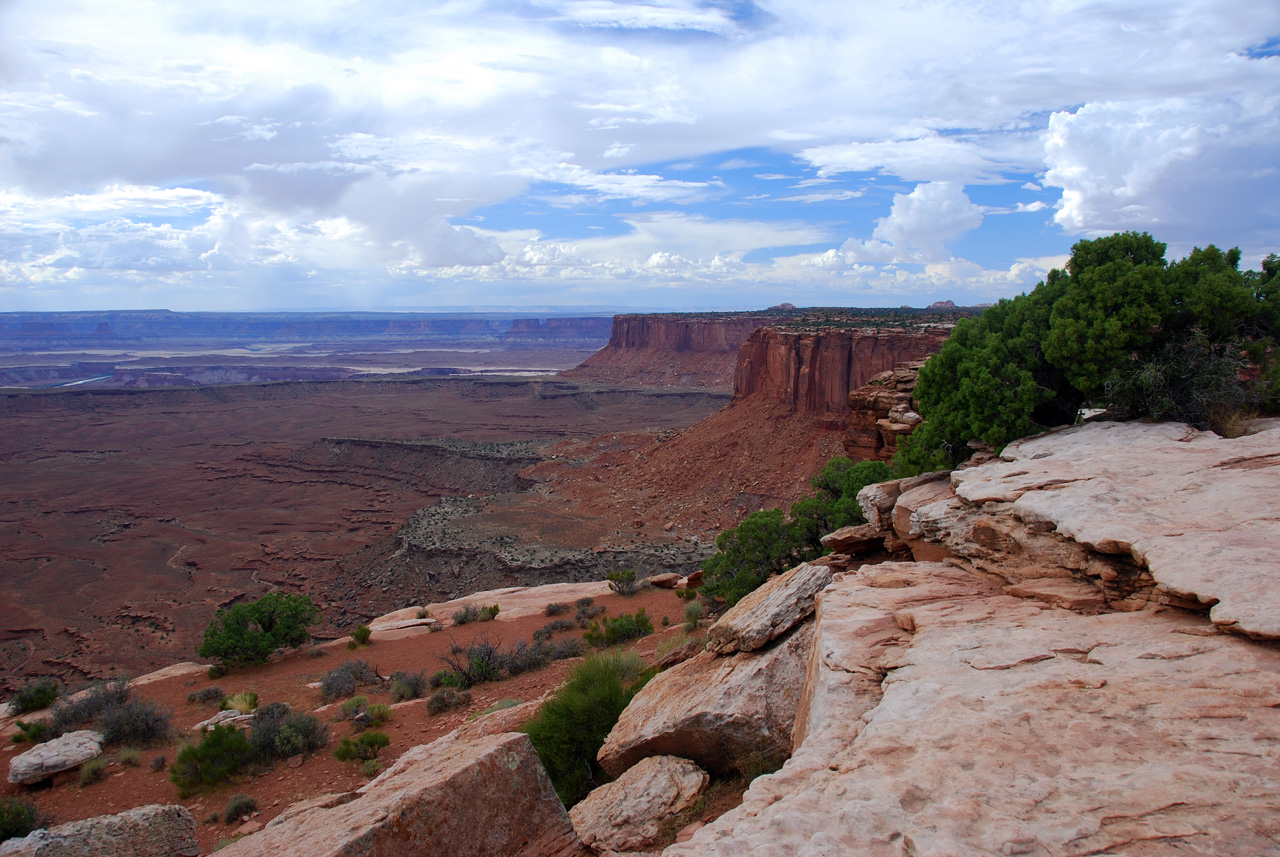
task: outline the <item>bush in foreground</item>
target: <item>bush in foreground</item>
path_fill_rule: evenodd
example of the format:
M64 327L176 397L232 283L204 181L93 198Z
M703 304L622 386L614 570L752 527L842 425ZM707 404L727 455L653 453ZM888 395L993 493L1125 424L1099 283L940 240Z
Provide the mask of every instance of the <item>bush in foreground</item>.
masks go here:
M215 725L205 736L199 744L186 746L180 751L170 768L169 779L177 786L181 797L186 798L203 786L214 786L227 781L238 773L252 759L252 752L248 738L243 733L231 726Z
M623 710L650 677L637 653L614 650L602 654L589 656L571 671L567 682L542 708L537 716L523 727L539 756L560 798L566 807L571 807L597 785L608 779L596 761L596 755Z
M610 647L652 634L654 627L644 608L640 608L635 614L625 614L612 618L603 619L603 627L595 623L583 634L583 640L590 645L600 648Z
M257 803L256 799L248 795L241 793L232 796L228 802L223 814L223 822L229 825L244 818L257 810Z
M47 826L48 820L33 801L23 798L6 797L0 799L0 843L9 839L24 837L36 830Z

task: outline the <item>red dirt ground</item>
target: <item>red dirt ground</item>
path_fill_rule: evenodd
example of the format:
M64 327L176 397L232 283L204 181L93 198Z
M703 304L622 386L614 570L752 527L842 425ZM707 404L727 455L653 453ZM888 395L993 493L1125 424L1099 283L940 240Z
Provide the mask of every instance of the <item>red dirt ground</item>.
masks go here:
M58 823L114 813L149 803L182 803L196 816L202 853L209 854L219 841L233 835L238 824L224 825L220 818L231 795L243 793L257 799L259 814L255 820L265 823L296 801L326 793L349 791L366 782L357 762L338 762L331 749L351 728L347 723L331 722L330 745L294 769L281 762L271 771L181 801L166 772L151 772L149 762L159 754L172 761L180 744L146 750L138 768L113 764L105 781L81 789L74 771L54 776L52 788L30 789L5 783L0 796L29 796ZM463 645L486 636L507 646L529 636L548 621L544 615L506 620L500 615L497 621L382 641L376 635L368 646L350 653L341 641L324 645L325 657L310 657L311 650L299 650L261 667L235 671L215 681L202 676L180 676L149 683L133 691L139 697L154 699L174 712L173 722L182 733L217 712L214 705L201 706L187 701L188 693L215 684L228 693L255 690L261 703L283 701L300 710L313 710L323 704L319 692L304 687L347 659L366 659L384 676L398 670L435 672L443 666L438 659L455 641ZM472 702L466 709L429 716L423 699L396 709L393 718L383 728L393 743L378 756L384 768L411 747L433 741L501 699L532 700L557 687L578 659L572 659L505 681L480 685L472 690ZM684 604L671 591L654 589L628 599L609 594L595 599L612 616L644 607L654 621L657 633L638 642L636 649L648 660L662 640L680 635ZM26 746L6 743L0 749L0 764L4 764ZM386 689L375 693L364 687L358 691L372 702L390 702ZM717 815L735 804L736 798L707 810ZM661 627L662 617L670 619L671 627ZM216 824L207 820L217 813Z

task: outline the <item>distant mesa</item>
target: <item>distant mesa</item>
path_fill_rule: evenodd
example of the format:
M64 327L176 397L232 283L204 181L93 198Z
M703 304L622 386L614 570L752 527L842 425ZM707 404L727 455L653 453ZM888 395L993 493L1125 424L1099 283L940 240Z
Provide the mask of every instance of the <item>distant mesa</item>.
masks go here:
M944 300L942 301L937 301L931 304L929 308L946 309L956 308L957 305L952 300Z
M788 302L784 302L774 306L770 307L765 310L765 312L770 312L790 310L796 309L795 305Z

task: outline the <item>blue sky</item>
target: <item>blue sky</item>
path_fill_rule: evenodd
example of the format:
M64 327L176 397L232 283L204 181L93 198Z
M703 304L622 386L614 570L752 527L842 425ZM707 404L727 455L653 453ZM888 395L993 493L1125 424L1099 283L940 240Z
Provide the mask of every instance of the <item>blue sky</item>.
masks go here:
M1029 289L1082 238L1139 228L1170 244L1171 258L1207 243L1242 247L1246 266L1280 246L1280 6L1137 0L1011 4L930 0L874 4L837 0L617 0L209 2L196 5L134 0L0 0L0 311L163 307L178 310L536 308L743 309L774 304L884 306L987 302Z

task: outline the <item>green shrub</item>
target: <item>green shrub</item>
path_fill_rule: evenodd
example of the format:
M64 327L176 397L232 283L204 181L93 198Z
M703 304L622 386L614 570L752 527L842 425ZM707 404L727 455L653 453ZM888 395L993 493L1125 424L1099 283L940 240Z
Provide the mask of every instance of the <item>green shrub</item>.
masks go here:
M223 698L219 704L219 710L235 710L243 714L250 714L257 708L259 698L257 693L253 691L242 691Z
M298 647L310 642L309 627L321 621L321 613L307 596L297 594L269 593L257 601L218 610L206 630L198 652L201 657L219 659L225 667L265 663L276 649Z
M427 707L429 714L435 715L447 710L468 705L471 699L471 694L466 690L460 691L450 687L445 687L436 691L428 698Z
M27 798L13 797L0 798L0 842L15 838L25 837L33 831L47 826L48 820L35 803Z
M225 725L215 725L198 745L189 745L181 749L170 769L169 778L178 788L181 797L186 798L203 786L213 786L226 781L237 774L253 758L249 741L243 733L233 727Z
M606 575L609 587L612 591L623 597L631 597L636 595L639 589L636 572L628 569L611 572Z
M154 757L149 765L149 769L153 772L158 772L164 770L167 764L167 757L162 754Z
M544 612L547 617L554 617L562 615L569 611L570 605L560 602L552 602L546 605Z
M43 678L32 682L27 682L17 691L9 704L11 715L19 715L44 709L53 704L60 694L60 685L55 678Z
M129 700L103 710L94 723L102 733L105 744L130 744L142 746L152 746L169 740L173 733L170 714L152 700Z
M332 670L321 680L321 688L324 701L329 702L354 693L357 687L378 684L381 680L376 671L366 660L347 661Z
M79 784L82 789L105 779L108 762L105 756L99 756L82 763L79 768L78 775Z
M524 727L564 805L570 807L607 778L596 760L596 755L622 711L647 680L642 661L636 653L616 650L589 657L571 671L567 683L543 705L538 715Z
M585 596L578 598L575 602L575 607L579 609L592 607L594 604L594 598L590 596Z
M392 674L390 689L390 695L392 703L421 698L428 688L428 679L424 672L420 671L412 674L405 671L398 671Z
M1224 252L1210 245L1173 264L1164 261L1165 245L1144 234L1130 232L1076 243L1065 271L1055 269L1031 292L989 307L979 318L962 320L940 352L922 368L915 394L925 422L900 443L896 463L903 474L953 466L969 455L968 441L975 440L1001 447L1013 440L1053 426L1072 422L1079 407L1087 405L1115 408L1115 415L1187 419L1202 429L1236 421L1238 415L1266 402L1266 391L1230 372L1231 364L1246 356L1265 376L1276 367L1274 345L1280 325L1280 266L1273 256L1263 261L1263 272L1239 272L1239 250Z
M123 766L132 767L137 767L141 765L142 757L141 750L131 747L120 749L116 754L116 761Z
M474 641L466 647L456 644L451 645L450 653L439 658L460 681L460 686L466 688L502 678L503 658L497 644L487 639Z
M580 656L582 652L582 642L575 638L569 638L554 642L536 639L531 646L522 641L502 653L501 658L502 667L509 678L541 668L557 660Z
M368 704L368 698L362 695L357 695L343 702L339 709L338 719L348 720L353 718L361 712Z
M226 694L221 688L216 685L211 686L189 693L187 697L188 702L199 704L206 704L212 702L220 702L225 698Z
M480 611L475 605L469 604L464 604L460 609L454 612L452 619L454 625L460 626L475 622L480 620Z
M685 604L684 608L685 630L691 632L697 628L699 620L705 615L705 607L701 601L690 601Z
M654 633L654 627L644 608L640 608L635 614L623 614L617 617L603 619L603 628L594 623L582 637L585 642L598 648L610 647Z
M478 620L482 622L491 621L496 618L500 611L499 605L496 604L480 608Z
M14 722L19 732L13 736L13 743L29 742L34 743L41 743L55 737L51 732L50 724L48 720L28 722L19 719Z
M49 724L49 736L54 737L93 724L105 711L124 704L128 701L130 693L128 681L123 679L95 683L86 693L76 699L67 699L60 702L53 708Z
M540 628L533 632L532 637L535 642L542 642L550 639L554 633L572 630L576 627L575 623L566 619L556 619L551 622L545 624Z
M371 637L371 629L367 626L363 624L358 624L356 628L351 632L352 641L359 645L367 645Z
M257 800L251 796L241 793L232 796L228 802L223 814L223 822L229 825L245 818L257 810Z
M371 727L379 727L392 718L392 712L390 706L383 704L374 704L369 706L365 713L369 718Z
M255 713L250 740L250 749L254 760L265 765L277 760L315 751L325 746L328 741L328 727L323 724L312 714L294 711L282 703L271 703L260 707Z
M370 759L363 762L360 767L361 773L368 778L372 778L378 775L381 770L381 763L376 759Z
M578 600L576 604L575 617L575 621L578 627L586 629L595 617L603 615L607 609L602 605L594 605L594 599L587 597Z
M429 686L433 689L445 687L446 688L463 688L463 678L452 670L442 669L433 674L428 680Z
M355 739L344 737L334 751L334 755L339 761L366 760L376 759L379 751L390 744L390 738L384 732L369 730L358 735Z

